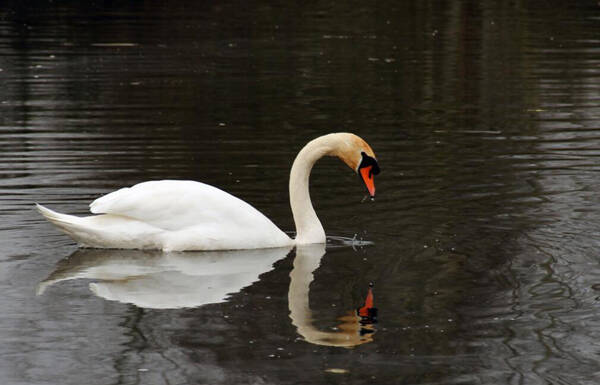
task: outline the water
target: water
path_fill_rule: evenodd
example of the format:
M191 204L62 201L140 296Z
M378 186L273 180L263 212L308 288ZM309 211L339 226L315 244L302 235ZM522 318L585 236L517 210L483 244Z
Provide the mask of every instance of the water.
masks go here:
M11 2L0 11L0 304L0 375L4 384L320 384L324 383L441 384L593 384L600 380L599 345L600 261L598 257L600 166L600 9L595 2L531 1L517 2L387 2L374 4L319 2L300 5L255 3L184 4L44 2ZM284 250L219 258L209 255L82 251L34 212L34 201L66 213L85 215L89 201L117 188L152 179L194 179L216 185L255 205L285 231L294 231L286 191L290 163L304 143L321 134L341 130L358 133L375 149L382 171L376 178L378 199L361 203L365 190L356 176L336 159L322 159L311 174L312 198L331 241L326 250ZM371 281L378 323L363 325L352 315L364 302ZM353 348L334 346L347 337L356 344ZM352 246L351 238L368 242Z

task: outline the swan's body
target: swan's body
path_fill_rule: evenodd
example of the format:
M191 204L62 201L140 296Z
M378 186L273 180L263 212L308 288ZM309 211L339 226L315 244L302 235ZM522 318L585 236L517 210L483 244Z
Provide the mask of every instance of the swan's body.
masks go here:
M45 208L38 207L42 214L78 242L83 247L133 249L194 250L246 249L287 246L293 244L292 239L279 229L267 218L247 203L215 187L194 181L163 180L140 183L130 188L121 189L95 200L90 206L92 213L101 215L78 217L56 213Z
M90 204L90 212L101 215L79 217L58 213L37 204L38 210L49 220L78 242L82 247L136 249L187 250L214 250L282 247L300 244L325 243L325 233L311 203L309 192L309 176L314 163L324 155L337 156L361 175L370 193L374 196L373 174L377 173L378 169L373 152L367 143L355 135L346 133L324 135L308 143L299 153L292 166L289 185L291 206L297 232L296 238L292 239L279 229L264 215L247 203L219 189L199 182L168 180L146 182L118 190L96 200Z

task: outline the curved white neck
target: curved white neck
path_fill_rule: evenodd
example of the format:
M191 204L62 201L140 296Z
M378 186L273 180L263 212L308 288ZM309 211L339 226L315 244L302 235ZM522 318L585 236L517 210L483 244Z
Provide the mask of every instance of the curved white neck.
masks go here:
M316 161L322 157L332 152L332 135L327 135L318 138L308 143L298 154L293 163L290 174L289 187L290 202L297 234L295 240L297 244L326 243L326 238L322 225L315 212L310 198L309 187L309 178L311 170Z

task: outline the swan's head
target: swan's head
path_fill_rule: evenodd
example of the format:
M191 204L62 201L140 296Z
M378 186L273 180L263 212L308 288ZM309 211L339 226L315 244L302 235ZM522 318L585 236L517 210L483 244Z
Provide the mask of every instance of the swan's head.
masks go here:
M375 197L374 175L379 174L380 170L374 153L372 149L366 141L356 135L347 133L338 134L340 139L339 146L334 153L361 177L371 197Z

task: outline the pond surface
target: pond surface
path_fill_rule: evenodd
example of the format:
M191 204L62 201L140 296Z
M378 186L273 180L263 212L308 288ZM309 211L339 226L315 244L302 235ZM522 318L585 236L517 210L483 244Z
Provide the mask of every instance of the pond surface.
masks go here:
M0 10L0 363L2 384L597 384L600 378L600 6L595 1L469 1L432 3L417 1L276 3L240 2L155 4L150 2L11 2ZM382 171L377 178L377 200L362 202L365 191L355 174L336 159L322 159L311 174L311 196L330 240L327 249L280 249L217 254L82 250L34 211L34 201L66 213L85 215L90 201L118 188L153 179L193 179L215 185L253 204L285 231L294 231L287 195L288 172L297 151L311 138L334 131L352 131L367 140L376 152ZM355 314L367 299L370 281L378 322L366 322Z

